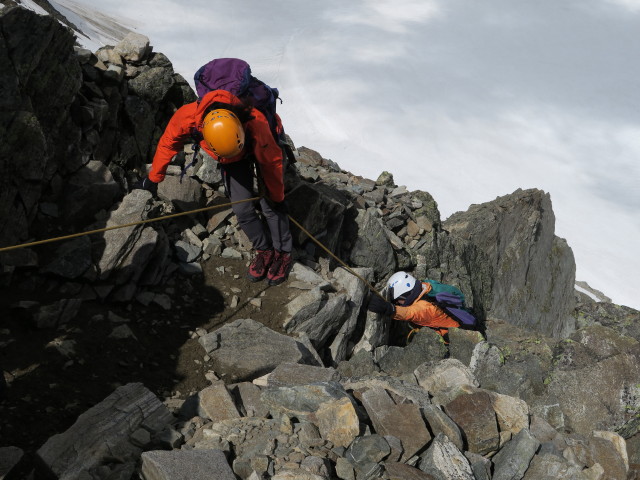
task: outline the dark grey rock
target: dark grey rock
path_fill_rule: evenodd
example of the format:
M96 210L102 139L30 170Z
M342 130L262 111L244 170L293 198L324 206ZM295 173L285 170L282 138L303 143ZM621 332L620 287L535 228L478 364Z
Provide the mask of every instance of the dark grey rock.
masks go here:
M411 373L419 366L427 362L435 362L446 357L448 353L447 348L440 335L430 328L422 328L412 336L411 342L405 347L391 347L387 353L378 362L381 369L387 373L398 376Z
M582 480L588 480L584 472L582 466L575 465L560 456L541 452L533 457L525 474L522 478L525 480L555 480L559 479Z
M439 479L474 480L474 476L469 462L463 454L443 435L439 433L428 448L424 453L420 455L420 460L418 466L421 470Z
M0 447L0 479L11 478L10 475L12 470L19 465L24 456L24 451L17 447L10 446L6 447ZM0 374L2 374L1 370Z
M323 347L330 337L334 336L343 324L348 310L347 301L345 295L338 295L330 298L314 316L301 323L291 330L294 333L305 333L309 338L316 349L319 350Z
M64 194L63 209L63 219L65 223L82 222L88 222L93 220L97 212L110 209L122 193L120 187L109 170L101 161L93 160L83 166L68 179L68 184Z
M422 413L427 422L429 428L433 435L444 434L461 452L464 448L464 440L460 429L456 423L442 411L442 409L435 405L427 405L422 408Z
M170 479L209 480L233 480L237 478L228 463L224 453L219 450L182 450L160 451L156 450L142 453L142 473L146 480L166 480Z
M547 382L547 390L544 395L529 400L532 411L544 416L547 405L557 405L562 416L564 425L579 433L587 435L593 430L614 430L621 427L632 418L636 403L636 396L637 380L640 376L640 347L636 345L627 351L605 358L600 359L588 348L583 357L566 357L572 352L578 353L577 342L563 342L560 349L562 353L555 358L557 365L550 373ZM608 343L607 350L613 352L628 344L628 338L620 340L615 347ZM555 426L553 421L547 420Z
M295 296L285 307L285 312L283 315L283 326L287 331L291 331L308 320L312 319L320 310L326 301L326 295L319 286Z
M540 442L531 435L528 429L522 429L519 433L508 442L504 446L493 458L494 467L493 480L518 480L523 478L528 467L540 444Z
M128 82L130 90L136 95L154 104L161 102L175 83L172 70L164 67L151 67Z
M302 227L321 241L331 251L335 251L339 244L344 218L346 199L343 198L332 189L324 185L301 183L287 194L287 202L291 215ZM292 234L296 243L301 245L309 241L308 236L294 225L291 225Z
M485 455L498 450L500 440L497 421L495 412L492 407L491 399L486 392L477 392L468 394L461 394L445 406L445 412L460 428L466 440L468 450L474 453Z
M277 366L273 372L268 377L268 387L281 386L287 386L302 385L320 382L340 381L340 374L332 368L327 368L301 364L284 362Z
M307 417L316 412L323 403L339 400L344 398L351 399L344 389L339 383L333 382L316 382L318 383L307 385L296 385L289 387L276 387L265 389L262 393L262 400L274 410L289 414L293 416L299 415L303 417Z
M391 450L389 444L383 436L374 434L356 438L346 451L345 456L354 466L357 470L359 465L373 463L378 463L388 456Z
M40 271L45 274L53 274L63 278L72 280L81 277L92 265L92 252L91 243L88 236L84 236L64 243L56 250L52 260Z
M239 400L238 408L243 415L249 417L266 417L268 414L268 408L261 402L261 388L250 382L242 382L232 386L229 389L233 396Z
M349 378L356 378L369 376L379 371L379 366L374 362L372 353L363 349L361 349L349 358L349 360L340 362L337 367L337 371L344 377Z
M379 387L370 389L362 393L361 401L367 412L377 433L384 436L389 435L394 436L401 440L404 451L401 458L405 462L431 441L432 437L425 424L418 406L410 403L400 403L396 404L385 390Z
M48 328L53 328L67 323L76 317L83 301L79 299L63 299L48 305L42 306L35 315L34 319L37 327L41 329Z
M165 405L139 382L120 387L100 403L79 416L75 423L66 432L51 437L37 452L38 458L56 478L79 478L82 473L98 467L107 460L117 459L122 462L135 459L141 454L140 449L129 442L129 437L141 427L153 432L160 432L171 422L172 417Z
M222 378L229 382L234 382L254 379L270 372L283 362L291 362L318 365L308 348L293 338L278 333L259 323L249 319L240 319L224 326L200 338L199 341L207 354L211 357L214 370ZM263 348L268 344L270 348Z
M621 335L628 336L640 341L640 311L627 307L605 302L591 302L577 305L574 315L579 328L585 327L590 325L597 324L614 329Z
M384 466L387 473L393 480L438 480L439 477L434 476L409 465L403 463L393 462L385 462Z
M100 279L105 280L113 276L113 280L118 284L123 284L129 281L137 281L154 251L159 234L151 226L137 225L107 231L103 235L105 246L97 265L100 273ZM151 198L151 194L144 190L134 190L124 198L122 203L111 213L106 225L107 227L123 225L139 221L145 218Z
M29 237L29 226L36 218L37 207L44 189L58 169L68 171L67 165L75 168L81 164L77 149L70 147L80 135L80 130L71 122L71 107L81 86L82 76L79 60L73 49L75 41L73 34L53 17L39 15L27 9L6 7L0 16L0 29L3 33L0 43L0 83L2 90L0 105L0 130L2 134L0 145L0 158L15 160L0 162L0 246L16 245Z
M539 190L520 190L487 203L473 206L466 212L459 212L449 217L443 225L450 234L474 245L487 255L492 273L493 283L489 310L492 316L516 325L529 327L541 333L557 337L565 337L575 330L572 314L574 303L575 264L572 252L564 240L554 236L555 220L549 195Z
M167 172L168 174L158 187L158 196L171 202L181 211L186 211L194 209L201 208L203 200L201 184L196 179L186 175L180 179L181 170L177 167L170 166Z
M486 458L481 455L470 452L464 452L465 456L469 462L475 478L475 480L491 480L492 476L491 472L492 466L492 461Z
M358 235L354 242L350 255L350 259L356 266L372 268L379 277L386 277L396 269L396 262L394 253L380 220L372 215L367 211L359 211L356 221L358 228Z
M449 349L450 357L460 360L464 364L468 366L470 363L476 345L484 340L484 338L480 332L456 328L452 328L448 330L449 344Z
M406 399L402 402L408 401L422 408L431 404L429 392L420 386L392 377L377 375L369 378L351 379L343 379L341 382L344 388L348 390L360 390L376 388L382 388L397 398Z
M333 271L334 279L340 287L346 292L347 298L348 316L342 324L330 347L331 356L334 363L344 360L347 356L347 352L348 346L358 326L359 319L361 318L365 305L368 289L366 284L356 276L344 269L340 268ZM355 269L354 272L365 280L369 282L373 281L373 269Z
M153 160L149 151L155 151L155 145L152 145L155 126L155 111L148 102L136 95L127 95L124 100L124 112L131 123L138 150L141 153L144 160Z
M175 244L176 255L181 262L191 263L197 260L200 256L202 252L201 248L195 245L193 245L182 240L178 240Z

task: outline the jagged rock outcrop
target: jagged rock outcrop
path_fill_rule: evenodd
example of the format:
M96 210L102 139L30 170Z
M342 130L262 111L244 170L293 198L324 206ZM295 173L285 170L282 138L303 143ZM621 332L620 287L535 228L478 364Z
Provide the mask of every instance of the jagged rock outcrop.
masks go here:
M469 242L482 252L487 265L473 264L469 270L487 271L492 280L491 297L488 303L487 313L493 317L501 319L518 326L526 326L546 335L562 338L568 336L575 328L572 312L574 307L575 264L572 252L566 241L555 236L555 220L549 194L533 189L524 191L520 190L487 203L471 206L468 211L454 214L442 226L454 236Z
M20 7L0 9L0 136L3 140L0 144L0 245L12 245L29 237L29 227L38 214L40 200L47 185L54 184L58 172L70 173L80 167L81 161L69 146L78 146L81 130L72 123L71 107L82 85L81 68L73 50L74 36L51 17L37 15Z
M153 52L145 35L132 34L115 47L105 47L95 54L74 46L75 36L53 17L39 15L21 7L5 7L0 12L0 133L3 140L0 146L0 245L7 246L23 242L32 236L49 237L61 226L68 230L87 227L99 212L110 209L129 186L135 175L152 157L158 139L173 112L186 101L195 100L195 95L184 79L173 71L170 61L162 54ZM1 259L6 271L24 265L20 254L8 252Z

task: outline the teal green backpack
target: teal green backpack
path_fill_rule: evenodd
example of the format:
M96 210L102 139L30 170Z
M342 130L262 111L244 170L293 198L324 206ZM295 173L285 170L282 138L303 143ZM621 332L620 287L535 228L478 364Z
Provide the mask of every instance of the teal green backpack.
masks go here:
M431 284L432 290L426 295L435 299L438 293L449 293L454 295L458 297L464 306L465 300L465 296L459 288L452 285L444 284L434 280L427 279L423 282Z
M464 295L460 289L452 285L444 284L434 280L427 279L423 282L431 284L432 290L422 298L438 305L462 324L466 326L476 326L477 320L469 311L465 305L465 299Z

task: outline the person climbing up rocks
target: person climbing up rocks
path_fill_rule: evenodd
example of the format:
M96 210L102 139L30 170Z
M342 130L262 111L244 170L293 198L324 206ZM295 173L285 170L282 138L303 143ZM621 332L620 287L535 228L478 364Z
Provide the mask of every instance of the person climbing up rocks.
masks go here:
M420 327L430 327L444 337L447 333L449 328L460 327L460 323L436 304L426 299L426 295L431 291L432 287L430 283L420 281L403 270L392 275L387 282L389 301L385 301L382 297L372 292L368 305L368 310L380 314L388 316L396 320L409 322Z
M173 156L182 151L184 144L192 142L194 138L199 140L199 146L220 164L223 180L227 194L232 202L246 200L256 196L254 189L254 164L260 181L265 185L265 195L259 200L260 216L253 202L235 203L232 207L240 226L251 242L256 252L247 274L250 281L267 280L270 285L278 285L286 280L292 267L292 238L285 201L283 170L283 152L275 140L265 115L226 90L212 90L198 101L184 105L175 112L159 141L150 172L134 187L147 190L156 196L158 184L164 180L167 167Z

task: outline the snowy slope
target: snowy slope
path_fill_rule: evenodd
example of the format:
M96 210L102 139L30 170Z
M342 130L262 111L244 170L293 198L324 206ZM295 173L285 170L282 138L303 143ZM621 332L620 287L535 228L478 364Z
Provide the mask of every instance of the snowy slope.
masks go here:
M177 71L189 80L199 66L214 57L235 56L248 60L257 76L280 89L285 102L279 109L288 132L297 144L315 149L353 173L375 179L384 169L392 172L398 184L432 193L443 216L521 188L538 187L550 193L556 216L556 234L567 239L576 256L577 278L606 293L617 303L639 308L640 255L635 248L640 238L640 92L635 81L640 75L640 0L585 0L520 2L457 0L374 0L303 2L299 0L260 1L194 0L187 4L174 0L101 0L59 0L51 2L90 37L79 40L89 48L113 42L129 28L149 36L154 49L168 55ZM455 182L450 179L450 171L458 173Z

